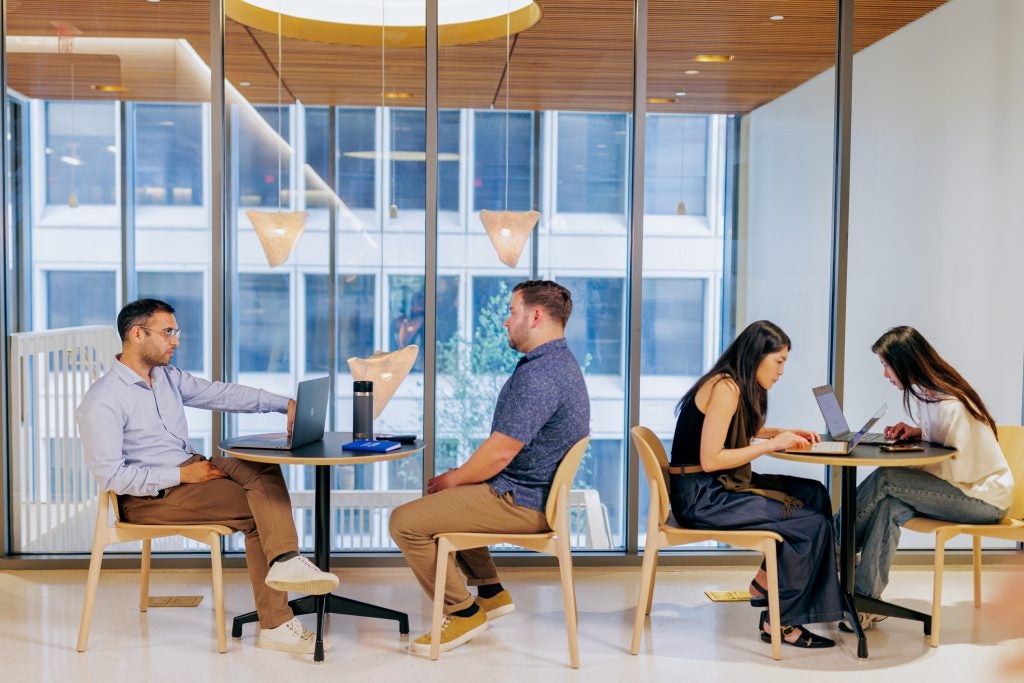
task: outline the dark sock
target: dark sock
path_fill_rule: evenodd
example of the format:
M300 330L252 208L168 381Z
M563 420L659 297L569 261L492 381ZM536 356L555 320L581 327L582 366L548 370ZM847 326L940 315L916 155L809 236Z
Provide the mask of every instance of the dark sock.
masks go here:
M454 612L452 614L459 617L471 617L479 611L480 607L473 602L468 608Z
M289 551L278 556L273 559L270 563L272 565L278 562L286 561L299 556L298 551Z
M478 595L479 597L487 599L493 597L504 590L500 583L495 583L497 584L481 585L477 587Z

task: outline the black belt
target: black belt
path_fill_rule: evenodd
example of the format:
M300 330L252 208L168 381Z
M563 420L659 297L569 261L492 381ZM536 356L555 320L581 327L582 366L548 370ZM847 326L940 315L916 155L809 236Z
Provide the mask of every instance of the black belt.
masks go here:
M700 465L691 465L687 466L669 466L668 469L669 474L676 475L693 474L705 472Z

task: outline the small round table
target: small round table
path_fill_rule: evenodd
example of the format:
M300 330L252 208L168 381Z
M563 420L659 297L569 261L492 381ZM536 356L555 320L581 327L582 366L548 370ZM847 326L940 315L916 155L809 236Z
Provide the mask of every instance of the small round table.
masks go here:
M330 517L331 465L361 465L404 458L424 450L425 444L420 440L387 453L343 451L341 446L353 440L351 432L327 432L322 440L294 450L273 450L228 446L222 441L219 447L223 454L245 460L264 463L309 465L316 467L314 502L314 555L316 565L323 571L330 571ZM324 659L323 636L324 614L329 613L398 620L401 635L409 634L408 615L404 613L332 594L314 596L310 595L294 599L289 602L295 615L316 613L317 619L314 661L320 662ZM241 638L243 624L258 621L256 610L234 617L231 636Z
M955 450L936 444L921 442L922 451L897 452L882 452L877 444L858 444L851 453L843 455L832 454L773 452L772 456L784 460L841 467L841 483L840 582L843 593L845 611L858 640L858 658L869 657L866 638L858 618L858 610L901 618L922 621L925 635L931 635L931 615L880 600L861 595L855 595L855 564L856 548L855 531L856 509L856 467L861 466L895 467L925 465L939 462L955 455Z

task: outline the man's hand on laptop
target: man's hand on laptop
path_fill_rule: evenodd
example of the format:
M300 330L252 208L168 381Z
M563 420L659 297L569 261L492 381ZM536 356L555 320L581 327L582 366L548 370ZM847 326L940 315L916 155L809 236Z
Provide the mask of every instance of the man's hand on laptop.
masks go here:
M180 478L181 483L199 483L215 479L226 478L226 473L219 469L208 460L204 459L181 467Z
M292 434L295 420L296 408L296 399L290 399L288 403L287 414L287 433L290 437Z

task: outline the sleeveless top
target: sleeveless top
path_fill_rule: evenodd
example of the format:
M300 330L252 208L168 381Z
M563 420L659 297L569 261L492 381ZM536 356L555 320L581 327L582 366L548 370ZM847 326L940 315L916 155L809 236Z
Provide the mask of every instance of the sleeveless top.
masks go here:
M674 466L685 466L700 465L700 444L705 415L697 408L695 400L691 400L683 405L677 419L672 445L670 464Z

